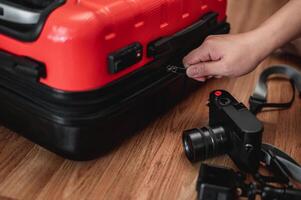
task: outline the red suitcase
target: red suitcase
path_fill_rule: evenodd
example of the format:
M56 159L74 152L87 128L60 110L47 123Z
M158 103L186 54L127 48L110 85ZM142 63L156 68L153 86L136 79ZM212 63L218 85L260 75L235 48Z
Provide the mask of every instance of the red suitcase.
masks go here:
M110 149L124 138L141 128L154 117L173 105L190 91L197 84L183 76L167 72L166 67L170 65L180 65L184 55L197 46L210 34L220 34L229 32L229 25L225 20L226 0L80 0L0 0L0 119L6 126L15 130L31 140L65 157L80 160L91 159Z

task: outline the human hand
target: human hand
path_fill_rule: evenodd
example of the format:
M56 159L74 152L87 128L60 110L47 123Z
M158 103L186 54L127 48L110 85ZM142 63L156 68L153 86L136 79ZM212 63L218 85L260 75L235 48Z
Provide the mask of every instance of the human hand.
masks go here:
M254 69L265 56L264 48L262 48L263 44L258 44L256 38L256 34L251 32L247 33L234 35L218 35L210 36L205 40L201 46L191 52L183 59L183 63L187 70L187 76L199 81L204 81L209 78L213 77L220 78L224 76L227 77L236 77L241 76L250 72Z

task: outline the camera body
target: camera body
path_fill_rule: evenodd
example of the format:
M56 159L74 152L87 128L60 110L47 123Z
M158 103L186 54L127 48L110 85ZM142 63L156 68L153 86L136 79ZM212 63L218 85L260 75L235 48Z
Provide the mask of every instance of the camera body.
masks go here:
M209 126L207 127L193 129L184 131L183 138L183 143L187 157L192 161L199 161L203 160L227 153L231 158L240 170L247 172L255 173L259 167L261 152L261 147L263 127L262 123L241 103L236 100L233 96L226 91L222 90L218 90L211 92L209 99Z

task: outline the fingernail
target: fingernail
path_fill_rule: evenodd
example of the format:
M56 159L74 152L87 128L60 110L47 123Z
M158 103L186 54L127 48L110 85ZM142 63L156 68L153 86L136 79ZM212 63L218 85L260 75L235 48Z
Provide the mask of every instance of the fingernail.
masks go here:
M205 82L206 80L206 78L200 77L196 77L198 78L193 78L193 79L198 81L201 82Z
M185 63L184 62L184 67L187 68L191 67L190 66L189 64Z
M186 74L187 72L187 76L192 78L196 76L196 72L195 71L193 68L188 68Z

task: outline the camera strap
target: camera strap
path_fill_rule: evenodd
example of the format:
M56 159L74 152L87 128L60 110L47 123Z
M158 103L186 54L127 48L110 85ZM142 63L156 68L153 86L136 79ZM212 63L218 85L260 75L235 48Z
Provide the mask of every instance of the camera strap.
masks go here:
M301 166L292 158L284 152L273 146L269 144L262 144L262 150L263 156L261 160L265 165L267 169L271 171L275 176L280 178L289 184L289 179L292 179L300 183L301 183Z
M262 109L267 107L272 108L285 109L290 108L295 98L295 86L298 90L300 94L301 92L301 73L294 68L287 65L276 65L268 68L263 71L260 76L258 82L252 95L249 100L250 107L250 111L256 114L263 110ZM269 79L272 75L282 75L286 76L291 83L293 89L293 93L292 97L289 102L281 103L271 103L267 102L267 97L268 93L267 88L267 83Z
M256 115L257 113L261 112L263 108L268 108L285 109L290 108L295 98L295 87L301 95L301 73L293 67L286 65L274 65L264 70L261 74L258 81L254 91L252 95L249 100L250 107L250 111ZM267 197L263 199L301 199L301 190L294 189L293 184L291 180L301 183L301 166L292 158L284 152L277 148L269 144L262 144L261 150L262 154L261 161L264 165L273 175L272 177L263 176L258 173L256 177L258 182L260 182L263 187L261 191ZM273 75L283 75L288 78L291 84L293 93L290 101L283 103L273 103L267 102L268 89L267 88L267 83L269 79ZM274 188L268 183L277 183L286 185L288 187L280 188ZM276 193L281 193L281 195Z
M301 200L301 190L295 188L291 180L301 183L301 166L288 155L274 146L267 144L262 144L262 153L261 162L266 169L274 175L272 176L263 176L258 172L255 174L249 174L254 178L255 182L251 182L247 180L247 173L239 171L235 172L233 169L225 168L203 164L201 166L197 183L198 200L206 200L208 199L213 200L238 199L238 197L244 197L250 200L255 200L257 196L260 196L262 200Z

